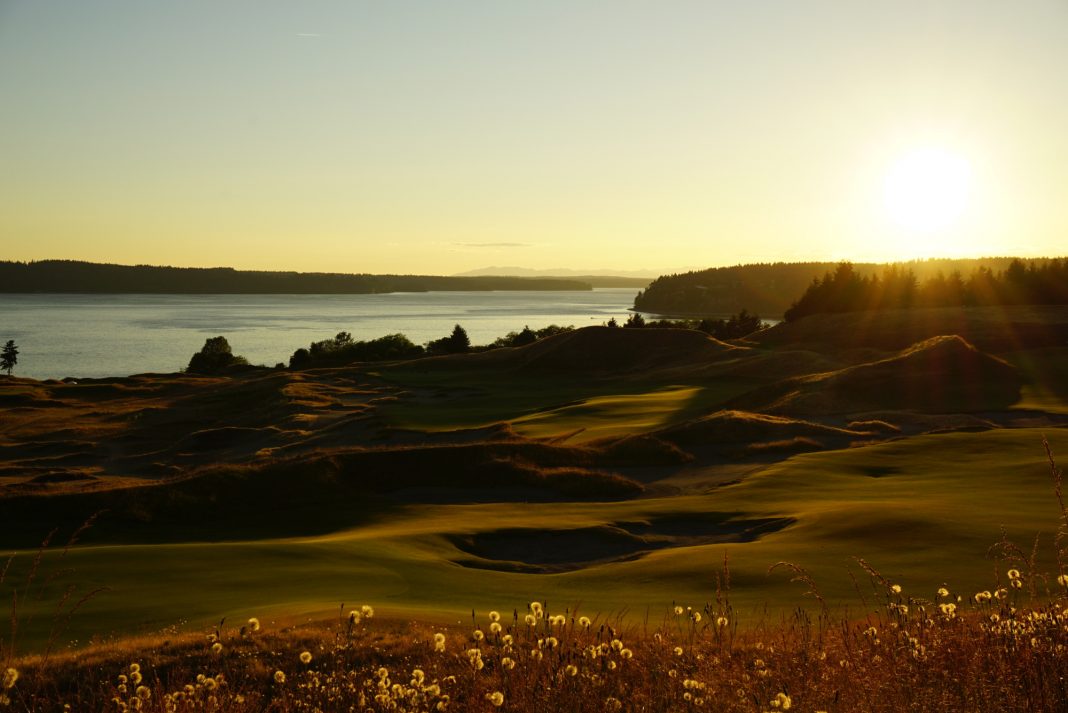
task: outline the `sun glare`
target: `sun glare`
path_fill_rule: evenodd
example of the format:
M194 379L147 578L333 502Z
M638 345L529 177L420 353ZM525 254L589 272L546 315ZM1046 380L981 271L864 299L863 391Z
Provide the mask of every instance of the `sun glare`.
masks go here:
M941 148L926 148L910 151L892 164L884 179L884 207L890 219L898 226L914 233L930 234L946 230L958 224L968 208L972 185L972 171L969 162L961 156Z

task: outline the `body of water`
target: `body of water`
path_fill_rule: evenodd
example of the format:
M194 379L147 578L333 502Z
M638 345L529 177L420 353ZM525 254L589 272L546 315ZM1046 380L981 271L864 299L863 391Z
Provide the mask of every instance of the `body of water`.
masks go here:
M289 356L298 348L347 330L359 341L400 332L419 344L448 335L457 322L467 330L473 344L484 344L527 325L534 329L554 324L579 327L602 324L612 318L625 321L637 288L602 288L591 291L447 292L346 295L128 295L38 294L0 295L0 344L12 338L20 348L15 374L32 378L95 377L180 371L208 337L224 335L234 350L254 364L288 363Z

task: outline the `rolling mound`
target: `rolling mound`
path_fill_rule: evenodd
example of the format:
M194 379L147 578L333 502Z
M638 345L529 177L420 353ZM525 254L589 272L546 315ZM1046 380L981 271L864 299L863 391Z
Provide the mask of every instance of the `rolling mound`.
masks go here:
M682 446L691 445L708 445L724 447L731 451L742 449L761 443L780 443L801 439L820 439L824 442L841 442L871 436L871 431L843 429L786 417L734 410L725 410L659 431L654 434L660 439Z
M416 368L432 368L437 365L468 365L537 372L562 372L582 374L614 374L701 364L732 353L743 353L749 350L719 341L699 331L682 329L635 329L592 326L552 336L522 347L496 349L488 352L432 358L415 363Z
M920 342L888 358L835 371L788 379L752 391L732 401L730 406L756 411L789 415L817 415L855 413L897 409L939 413L968 412L1006 409L1019 399L1021 381L1015 369L1004 361L981 352L959 336L939 336Z
M597 450L521 440L403 447L355 448L324 451L283 459L205 466L183 476L126 487L48 495L8 488L9 495L0 499L0 518L15 536L26 533L19 546L31 545L41 537L41 523L80 523L96 512L107 511L93 529L92 536L106 541L115 537L163 541L174 539L225 540L268 534L272 536L322 534L355 525L411 502L611 501L636 497L643 492L642 484L600 468L606 458Z

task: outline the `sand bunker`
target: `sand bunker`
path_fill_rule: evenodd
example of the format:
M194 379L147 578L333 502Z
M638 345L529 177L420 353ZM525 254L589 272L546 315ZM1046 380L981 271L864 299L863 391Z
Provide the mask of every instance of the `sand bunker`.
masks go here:
M466 567L528 573L551 573L572 571L593 565L632 560L656 550L729 542L750 542L766 534L784 529L795 521L790 518L746 518L737 513L715 513L707 515L678 515L638 522L622 522L601 526L561 530L527 529L512 529L450 537L456 548L473 557L460 559L458 563Z

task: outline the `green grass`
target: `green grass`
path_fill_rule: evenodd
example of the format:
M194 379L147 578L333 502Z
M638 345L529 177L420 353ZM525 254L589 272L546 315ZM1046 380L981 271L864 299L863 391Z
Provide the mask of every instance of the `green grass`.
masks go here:
M586 429L571 442L643 432L703 414L752 387L754 382L744 379L702 379L683 385L644 379L627 380L623 389L619 380L578 379L571 377L551 377L529 374L519 375L461 368L421 372L408 368L379 373L386 380L409 391L395 401L381 405L379 413L388 425L401 428L435 431L482 427L509 421L520 434L533 437L551 437Z
M1040 531L1047 551L1058 515L1038 429L1024 429L922 436L859 449L800 455L768 467L740 483L707 493L612 503L427 505L400 508L390 518L353 530L320 537L247 542L75 547L61 564L55 551L46 557L42 572L72 568L21 610L34 618L23 627L23 642L41 641L63 581L76 581L83 591L98 586L111 587L76 613L70 635L84 642L89 635L150 630L185 620L198 626L220 618L330 611L342 602L369 602L389 613L441 620L456 619L471 609L521 607L534 598L593 611L660 615L674 601L697 605L711 598L724 554L730 556L734 600L742 617L755 617L765 604L773 610L789 609L801 602L801 588L781 573L766 574L769 566L783 559L808 568L830 601L839 605L858 602L847 570L861 556L912 593L927 597L943 582L962 594L993 586L994 563L987 558L987 548L1000 538L1001 528L1026 548ZM795 518L795 525L754 542L660 550L637 560L597 566L565 574L533 575L464 568L452 562L463 555L444 536L509 528L568 529L675 514L718 512ZM5 585L20 583L32 555L19 555ZM1054 450L1068 455L1068 431L1048 432Z

